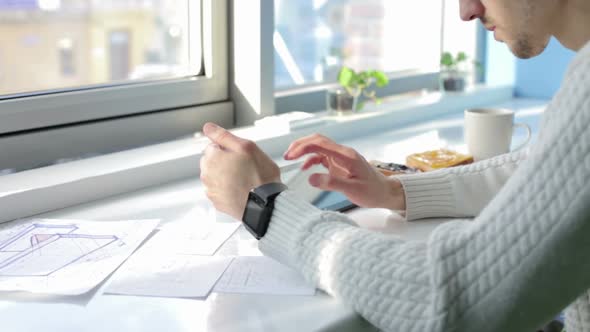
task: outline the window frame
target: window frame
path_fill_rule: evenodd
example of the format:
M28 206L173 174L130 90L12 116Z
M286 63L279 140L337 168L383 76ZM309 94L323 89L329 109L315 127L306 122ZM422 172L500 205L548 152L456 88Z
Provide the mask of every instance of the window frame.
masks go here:
M189 14L191 5L201 5L202 75L183 78L96 87L87 87L70 91L50 91L43 94L30 96L16 96L0 101L0 135L11 134L102 119L112 118L220 102L228 100L228 55L227 30L228 20L226 0L203 0L199 2L189 1Z
M203 122L209 120L229 128L236 124L235 106L237 114L244 114L249 109L243 106L235 96L243 92L237 87L230 87L225 93L232 93L231 99L209 104L136 113L110 118L0 135L0 150L4 159L15 159L19 162L34 157L41 161L49 159L36 155L57 156L57 152L82 152L92 144L100 145L95 151L123 145L122 139L128 136L147 144L135 149L131 145L124 151L7 175L0 177L0 205L6 212L0 218L0 222L88 202L149 187L198 176L200 158L204 147L210 141L195 132L199 130ZM512 98L513 86L499 87L482 86L456 95L433 94L426 98L418 97L409 105L404 101L390 109L350 117L354 120L328 122L329 131L323 133L333 135L359 135L363 132L373 132L384 126L389 128L418 121L442 112L449 112L468 107L484 106L488 103ZM259 10L260 22L250 29L261 34L256 45L246 45L251 53L233 47L232 56L242 57L244 61L257 61L257 85L251 91L259 101L257 117L274 114L273 92L272 57L268 53L272 53L272 8L261 6ZM221 72L230 73L232 77L224 76L229 85L234 84L233 61L230 57L231 40L228 26L235 25L229 10L231 2L243 0L206 0L220 6L215 12L216 25L225 35L221 38L204 40L205 49L208 41L216 45L203 57L220 60L214 54L221 56L226 66ZM304 128L282 136L266 133L256 138L256 128L250 127L234 131L237 135L255 140L266 153L278 157L293 139L319 131L317 127ZM434 76L438 82L438 73L408 73L394 75L392 87L402 89L407 82L431 82ZM479 40L478 54L487 58L486 38ZM252 25L252 20L246 20L231 28L242 31L242 24ZM301 104L294 110L310 111ZM257 3L274 3L266 0L250 0ZM480 35L486 36L485 29L479 27ZM220 40L225 51L219 53ZM250 125L255 117L245 120ZM316 94L324 97L321 89ZM251 99L243 98L245 105ZM183 135L185 139L173 139ZM19 204L31 201L35 204ZM246 83L251 84L253 80L249 79ZM281 98L290 97L286 93Z
M310 112L317 112L326 110L326 91L332 88L339 87L338 83L329 83L325 84L313 84L275 91L275 112L279 114L297 110L304 110ZM439 86L439 71L429 71L409 70L407 71L387 73L390 83L388 86L381 88L376 92L379 97L384 97L419 90L437 90Z
M0 217L0 223L89 202L172 182L196 178L200 172L199 162L205 147L211 142L205 137L199 135L193 138L169 142L73 162L7 175L0 182L0 209L4 212ZM452 95L442 95L435 93L428 97L417 97L400 104L392 106L389 110L367 114L352 115L345 121L334 121L320 127L301 128L293 131L285 131L278 134L256 127L242 128L232 131L235 135L255 141L269 156L277 158L280 167L291 163L280 160L281 155L293 140L318 132L337 140L371 134L383 130L402 129L405 125L423 121L461 109L472 107L479 107L509 101L513 95L512 85L496 87L479 86L472 90ZM33 202L36 204L20 204L20 202ZM330 117L326 113L319 117Z
M275 100L275 113L280 114L295 111L317 112L326 110L325 94L327 90L340 86L337 82L326 82L324 83L312 83L286 88L275 88L274 92ZM419 90L425 90L434 91L440 89L440 69L430 68L426 70L414 69L400 71L386 72L391 84L375 91L379 97L387 97ZM484 65L486 61L485 51L486 49L485 30L481 24L478 22L475 33L476 41L475 60ZM446 0L443 0L441 11L440 53L442 53L445 47L445 38L447 38L445 33L446 11ZM477 73L475 79L475 83L483 83L485 78L483 73ZM265 46L274 48L273 42L271 42Z

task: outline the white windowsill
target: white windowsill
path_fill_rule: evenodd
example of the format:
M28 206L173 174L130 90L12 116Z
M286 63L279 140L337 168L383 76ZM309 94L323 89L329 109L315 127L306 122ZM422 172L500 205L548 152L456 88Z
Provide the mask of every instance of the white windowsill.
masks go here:
M275 91L275 97L282 97L296 95L304 93L314 92L326 90L330 88L334 88L339 87L339 83L335 81L329 83L307 84L300 86L295 86L282 89ZM415 77L419 75L438 74L440 69L438 66L429 70L405 70L403 71L386 73L390 81L399 81L404 79L411 78Z
M196 177L199 173L199 161L203 148L209 143L207 139L196 134L195 138L184 139L92 158L7 175L0 177L0 222L8 221L149 187L185 178ZM285 164L278 158L293 140L317 132L321 133L338 141L344 139L392 129L471 107L483 106L501 102L512 98L513 90L511 86L497 87L478 86L471 90L460 94L444 95L433 93L422 96L398 100L380 106L378 110L342 117L329 116L325 113L316 113L316 117L322 117L326 120L322 125L291 131L278 129L270 131L265 128L255 127L240 128L232 131L239 136L253 140L267 153L276 158L279 165Z

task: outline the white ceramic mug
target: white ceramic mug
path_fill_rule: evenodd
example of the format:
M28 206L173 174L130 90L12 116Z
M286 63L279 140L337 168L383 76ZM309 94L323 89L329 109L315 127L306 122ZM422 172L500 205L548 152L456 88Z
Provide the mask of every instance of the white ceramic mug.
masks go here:
M465 110L465 138L469 152L473 156L475 161L486 159L509 152L513 134L516 128L521 127L527 129L527 137L524 143L518 146L514 151L518 150L525 146L529 141L531 137L531 130L528 125L520 123L514 123L514 112L507 109L479 108Z

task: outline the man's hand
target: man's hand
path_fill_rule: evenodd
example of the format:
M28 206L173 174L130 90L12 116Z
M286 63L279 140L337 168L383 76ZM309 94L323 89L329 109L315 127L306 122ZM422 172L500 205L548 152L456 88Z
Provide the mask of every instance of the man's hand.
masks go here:
M280 171L277 165L251 141L240 138L232 134L228 131L212 123L206 123L203 128L203 132L212 142L205 150L200 161L200 178L206 189L206 195L212 202L216 209L229 215L236 219L241 220L246 205L248 194L251 189L267 183L280 182Z
M405 210L405 196L401 183L393 178L387 178L372 166L358 153L354 149L340 145L321 135L315 134L298 140L292 143L284 155L285 160L297 159L308 154L312 154L303 164L302 169L307 169L313 165L320 164L327 168L329 174L312 174L309 179L309 183L313 186L324 190L341 192L352 202L362 207L376 207L397 210Z

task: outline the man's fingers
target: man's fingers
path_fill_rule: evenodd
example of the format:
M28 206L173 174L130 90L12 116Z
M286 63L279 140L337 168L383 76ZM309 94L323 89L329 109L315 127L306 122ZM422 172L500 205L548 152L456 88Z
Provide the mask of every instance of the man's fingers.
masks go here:
M244 146L247 141L234 135L227 130L213 123L208 122L204 125L203 130L203 134L209 138L212 142L224 148L227 148L231 150L237 150Z
M296 152L293 152L292 156L296 159L304 155L312 153L319 154L329 157L349 172L354 170L358 166L354 164L357 160L355 159L356 153L351 148L350 151L339 149L338 146L327 146L314 143L311 143L306 145L298 147ZM347 149L349 148L341 147Z
M330 174L314 173L309 177L309 181L310 185L320 189L328 191L349 192L354 191L357 183L353 180L340 177L332 176Z
M290 158L291 151L295 150L299 145L305 144L318 139L318 137L324 137L318 134L314 134L312 135L306 136L296 140L291 143L284 154L283 157L288 160L290 159L294 159L295 158Z
M307 136L297 140L292 143L284 154L284 158L288 160L297 159L303 155L302 151L306 146L314 144L321 146L339 153L345 156L353 157L354 153L355 153L353 149L340 145L336 143L330 139L324 136L317 134Z
M203 155L209 155L217 151L218 150L222 150L222 147L216 143L209 143L205 148L203 151Z
M321 164L326 168L329 169L329 165L327 160L326 157L320 154L316 154L316 155L309 157L304 163L300 169L304 171L308 169L314 165Z
M288 160L291 159L295 159L297 158L292 158L291 156L296 149L303 145L322 140L326 141L331 140L326 137L322 135L318 134L313 134L301 138L296 140L291 143L284 154L284 158Z
M285 160L290 160L297 159L306 154L313 153L322 154L326 156L331 157L336 161L343 164L345 168L353 167L354 161L358 155L354 149L340 145L325 137L317 134L316 135L312 135L293 142L284 155Z

